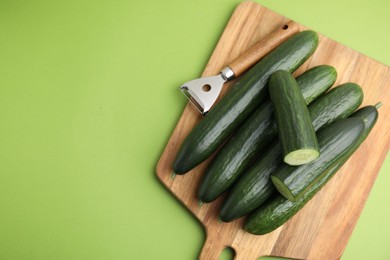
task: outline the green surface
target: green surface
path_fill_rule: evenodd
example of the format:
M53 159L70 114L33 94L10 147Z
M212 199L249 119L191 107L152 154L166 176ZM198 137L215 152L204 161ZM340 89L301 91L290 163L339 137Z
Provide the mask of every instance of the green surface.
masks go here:
M84 0L54 1L0 0L0 206L0 259L13 260L18 259L94 259L196 259L205 237L200 224L168 193L155 176L155 165L187 101L178 90L180 84L200 75L227 21L239 0L191 1L132 1ZM390 4L387 0L357 1L348 0L311 1L307 0L285 1L258 1L258 2L390 66L390 37L388 33ZM390 159L388 155L342 259L390 259L390 249L386 243L390 228L384 216L390 214L390 208L386 203L390 198L387 188L390 184Z

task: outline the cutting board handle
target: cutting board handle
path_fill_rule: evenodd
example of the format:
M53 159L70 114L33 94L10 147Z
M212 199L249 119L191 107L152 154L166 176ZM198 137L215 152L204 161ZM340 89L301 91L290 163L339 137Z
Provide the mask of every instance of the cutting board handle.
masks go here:
M200 253L198 259L201 260L218 260L222 251L226 248L226 245L222 244L220 241L213 239L210 238L210 236L207 236Z
M218 238L218 234L213 236L208 235L204 243L198 258L200 260L219 260L221 254L224 249L229 248L233 251L234 256L233 259L236 260L241 260L256 259L262 255L258 252L256 252L253 250L245 250L243 247L237 248L231 245L226 244L226 241L223 241L223 238Z
M291 21L279 27L270 34L255 44L237 58L231 62L228 66L234 73L235 77L239 76L246 71L257 62L273 49L279 45L293 35L299 32L299 24L293 21Z

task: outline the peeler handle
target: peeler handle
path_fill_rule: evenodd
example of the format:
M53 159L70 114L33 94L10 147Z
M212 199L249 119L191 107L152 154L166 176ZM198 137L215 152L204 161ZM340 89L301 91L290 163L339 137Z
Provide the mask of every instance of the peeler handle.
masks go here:
M293 21L291 21L279 27L268 36L267 36L258 42L249 49L242 54L237 58L232 61L228 66L233 72L236 78L252 66L269 52L284 41L294 34L299 33L299 25Z

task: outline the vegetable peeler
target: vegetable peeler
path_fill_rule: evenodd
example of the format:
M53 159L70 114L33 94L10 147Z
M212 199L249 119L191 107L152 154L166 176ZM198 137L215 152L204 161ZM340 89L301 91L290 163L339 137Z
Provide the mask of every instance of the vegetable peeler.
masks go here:
M179 88L182 92L199 111L201 114L205 115L211 108L217 99L222 89L224 83L239 76L252 66L273 49L291 36L299 31L299 25L293 21L291 21L275 29L269 36L263 38L221 70L220 75L198 78L185 83Z

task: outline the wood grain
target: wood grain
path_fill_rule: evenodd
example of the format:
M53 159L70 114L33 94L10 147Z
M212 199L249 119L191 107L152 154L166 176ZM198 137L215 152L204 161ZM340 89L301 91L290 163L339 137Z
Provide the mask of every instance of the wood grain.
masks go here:
M242 229L243 217L231 223L219 223L217 219L221 198L210 204L198 205L196 191L201 175L209 161L205 162L185 175L171 178L173 161L182 141L202 116L191 104L187 104L177 124L157 165L157 176L172 194L188 208L199 220L203 225L206 233L206 240L199 255L200 259L217 259L224 247L231 247L235 252L235 259L256 259L260 256L276 256L300 259L339 259L343 252L359 217L381 166L389 149L390 143L390 101L390 68L320 34L320 41L317 52L296 71L296 76L311 67L322 64L328 64L336 67L339 76L335 86L346 82L355 82L362 86L365 97L362 105L373 105L380 101L383 102L378 121L369 137L337 174L304 208L284 225L271 233L260 236L251 235ZM279 26L290 20L254 2L245 2L238 5L227 25L202 75L207 76L216 74L227 64ZM225 85L223 93L227 91L232 83ZM300 30L308 29L300 24Z

